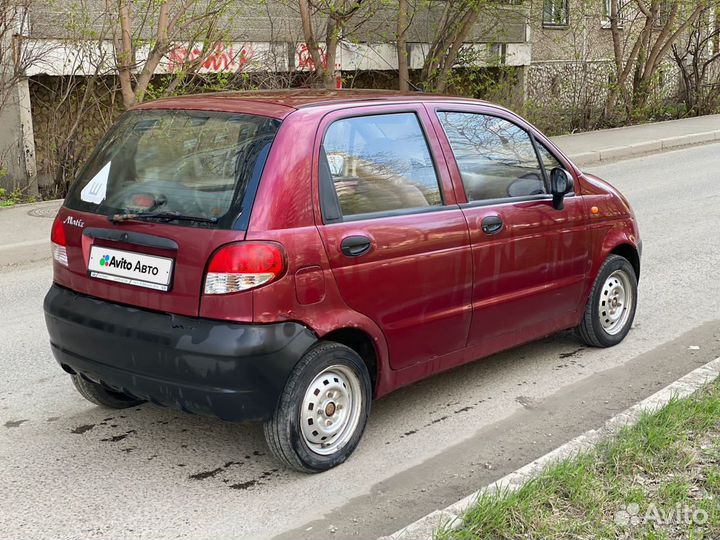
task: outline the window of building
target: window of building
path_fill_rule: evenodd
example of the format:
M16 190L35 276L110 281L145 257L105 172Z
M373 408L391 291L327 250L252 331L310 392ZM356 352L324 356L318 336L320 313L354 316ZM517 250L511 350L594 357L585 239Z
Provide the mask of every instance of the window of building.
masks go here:
M343 216L412 209L418 209L442 205L442 200L438 180L427 142L416 115L412 113L398 113L341 119L331 124L325 135L323 146L327 160L327 166Z
M612 10L613 1L616 5L618 17L618 27L623 27L627 1L628 0L603 0L602 5L602 13L601 26L604 28L611 28L611 21L610 21Z
M569 21L569 9L568 0L544 0L543 19L543 26L550 27L564 27L568 25Z

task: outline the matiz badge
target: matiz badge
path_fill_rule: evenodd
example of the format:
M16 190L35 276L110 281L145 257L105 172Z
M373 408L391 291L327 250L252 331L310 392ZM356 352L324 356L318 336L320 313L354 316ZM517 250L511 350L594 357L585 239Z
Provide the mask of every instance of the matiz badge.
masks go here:
M81 228L84 228L84 221L80 219L75 218L72 216L68 215L64 221L62 222L65 224L70 225Z

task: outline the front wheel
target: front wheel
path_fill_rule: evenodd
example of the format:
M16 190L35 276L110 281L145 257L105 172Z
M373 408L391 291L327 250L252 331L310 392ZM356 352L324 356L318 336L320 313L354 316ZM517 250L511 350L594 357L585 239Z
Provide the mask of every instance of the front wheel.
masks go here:
M621 342L629 332L635 315L637 303L637 278L634 268L627 259L617 255L610 255L603 264L599 272L590 295L583 319L578 328L578 332L582 340L587 344L594 347L608 347L613 346Z
M277 459L290 467L303 472L313 473L325 471L344 462L354 451L362 436L370 410L372 393L370 377L366 366L361 357L351 349L341 344L332 342L321 342L305 354L291 373L271 419L264 424L264 431L268 446Z

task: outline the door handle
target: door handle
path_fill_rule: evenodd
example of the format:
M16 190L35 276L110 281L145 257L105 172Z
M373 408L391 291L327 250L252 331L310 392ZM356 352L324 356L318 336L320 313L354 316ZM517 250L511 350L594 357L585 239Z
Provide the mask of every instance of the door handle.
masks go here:
M490 235L496 234L500 232L503 228L503 222L501 217L496 215L492 215L486 217L482 219L481 226L484 233Z
M369 252L372 246L372 242L371 239L363 235L352 235L343 239L341 243L341 250L343 254L349 257L356 257L361 256Z

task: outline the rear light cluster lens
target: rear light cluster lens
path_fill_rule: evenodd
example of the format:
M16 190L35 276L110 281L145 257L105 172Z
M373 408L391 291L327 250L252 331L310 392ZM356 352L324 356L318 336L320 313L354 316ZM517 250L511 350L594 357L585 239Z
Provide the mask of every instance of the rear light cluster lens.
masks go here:
M208 295L227 294L249 290L274 281L283 275L285 268L285 255L282 247L278 244L267 242L242 242L227 245L215 253L211 260L206 277L204 292Z
M51 247L54 260L66 267L68 266L67 248L66 250L67 243L64 226L58 215L54 221L51 233Z

